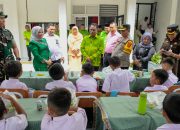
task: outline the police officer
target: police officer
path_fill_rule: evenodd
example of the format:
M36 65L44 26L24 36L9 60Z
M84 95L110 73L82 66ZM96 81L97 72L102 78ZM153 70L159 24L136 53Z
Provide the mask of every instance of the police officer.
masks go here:
M167 28L167 32L165 40L162 46L160 51L162 55L163 58L170 57L172 57L175 61L175 65L173 69L173 71L178 77L180 80L180 65L179 61L180 57L180 33L178 27L178 25L174 24L170 25Z
M130 25L128 24L123 24L118 30L120 31L122 36L120 38L119 42L115 47L112 53L112 56L116 56L120 58L121 64L121 68L124 69L128 69L130 64L130 60L129 59L131 52L133 48L133 42L130 37L129 32L130 34Z
M13 57L12 49L16 58L16 60L20 60L19 54L19 50L18 49L15 41L12 34L9 30L5 29L5 19L7 18L7 14L6 16L3 12L0 12L0 83L4 80L6 76L5 77L4 67L5 63L11 60L15 60L14 55Z

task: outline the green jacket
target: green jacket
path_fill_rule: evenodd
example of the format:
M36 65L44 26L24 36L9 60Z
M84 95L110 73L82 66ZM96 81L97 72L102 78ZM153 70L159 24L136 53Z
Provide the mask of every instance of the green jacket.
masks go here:
M31 33L31 31L24 31L23 36L24 34L24 39L28 39L26 41L26 46L28 46L30 41Z
M33 40L31 41L30 42L29 46L31 50L34 57L33 62L33 64L35 71L47 71L48 69L48 67L46 63L44 63L44 60L49 60L50 56L50 52L48 46L48 45L45 39L44 38L39 42Z
M96 67L100 66L101 59L101 55L103 52L104 46L102 38L100 38L100 37L96 35L95 37L91 37L90 35L85 37L84 38L81 44L81 52L83 56L83 60L82 62L83 64L86 63L86 59L89 58L90 58L91 62L93 66L98 66Z
M89 35L89 32L86 30L81 30L79 31L83 36L84 37Z

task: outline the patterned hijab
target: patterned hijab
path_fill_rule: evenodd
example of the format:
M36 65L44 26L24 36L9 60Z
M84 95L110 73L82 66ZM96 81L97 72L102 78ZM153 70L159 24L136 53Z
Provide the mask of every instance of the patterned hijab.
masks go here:
M32 32L30 40L33 41L31 40L38 41L42 39L38 38L38 35L39 31L43 30L42 27L38 26L34 26L32 29Z

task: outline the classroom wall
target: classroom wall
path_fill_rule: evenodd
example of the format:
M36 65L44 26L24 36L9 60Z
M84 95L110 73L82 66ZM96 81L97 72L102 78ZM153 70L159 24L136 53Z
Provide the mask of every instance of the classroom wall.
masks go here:
M171 8L172 0L166 0L166 2L163 0L157 0L158 3L157 4L156 18L155 29L159 31L158 32L156 35L157 39L157 42L156 47L158 51L161 47L165 37L166 33L166 29L167 27L170 23L171 12Z
M179 25L179 29L180 27L180 1L178 0L178 7L177 5L178 9L177 7L176 20L176 24L178 24Z

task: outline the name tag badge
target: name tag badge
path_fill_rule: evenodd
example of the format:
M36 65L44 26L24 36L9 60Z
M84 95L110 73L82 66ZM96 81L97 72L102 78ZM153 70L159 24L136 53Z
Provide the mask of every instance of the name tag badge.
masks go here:
M59 44L58 39L56 39L56 44Z

